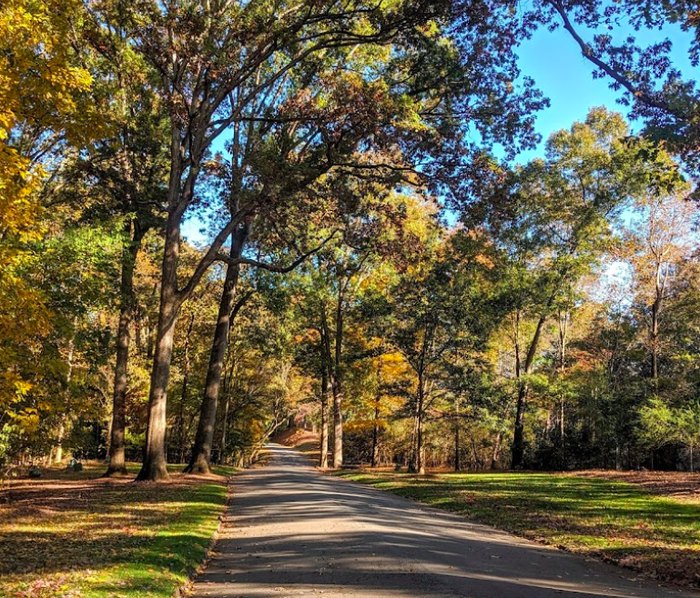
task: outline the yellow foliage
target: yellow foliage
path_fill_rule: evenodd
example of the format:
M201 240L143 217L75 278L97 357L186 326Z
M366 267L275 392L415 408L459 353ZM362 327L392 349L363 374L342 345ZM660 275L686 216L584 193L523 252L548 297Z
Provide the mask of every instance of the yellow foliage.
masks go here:
M0 365L0 409L29 392L29 384L19 372L23 352L32 337L45 332L50 322L39 295L20 274L32 258L25 246L41 238L43 231L40 225L41 211L38 195L45 173L40 157L59 139L74 142L96 132L96 111L90 108L86 92L91 88L91 77L87 70L78 65L71 40L82 5L78 0L15 0L0 4Z

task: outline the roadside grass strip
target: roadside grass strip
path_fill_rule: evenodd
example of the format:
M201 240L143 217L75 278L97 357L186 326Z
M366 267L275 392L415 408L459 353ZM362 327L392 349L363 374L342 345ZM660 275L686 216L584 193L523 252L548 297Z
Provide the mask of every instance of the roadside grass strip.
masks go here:
M175 589L184 584L204 559L225 507L227 498L227 477L233 474L233 468L218 468L213 476L184 476L176 472L167 483L132 483L132 478L100 479L104 466L92 465L79 474L48 473L46 479L15 482L0 495L0 596L10 598L89 597L156 598L172 596ZM172 471L179 472L182 466L173 466Z
M392 472L344 471L337 475L436 507L458 513L473 521L490 525L536 541L556 546L564 550L595 557L636 570L645 576L692 588L700 588L700 495L679 500L652 494L631 483L565 474L534 473L435 474L422 477Z

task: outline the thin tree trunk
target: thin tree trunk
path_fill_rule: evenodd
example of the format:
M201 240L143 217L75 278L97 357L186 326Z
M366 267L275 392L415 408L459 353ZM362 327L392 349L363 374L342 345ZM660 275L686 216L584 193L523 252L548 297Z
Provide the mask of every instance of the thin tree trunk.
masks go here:
M226 276L220 301L217 322L212 343L203 399L201 406L198 426L190 461L184 472L189 473L209 473L219 394L224 363L232 320L236 290L241 267L237 264L228 264L226 272ZM244 225L233 232L230 252L231 258L240 258L248 235L248 227Z
M518 386L518 392L512 452L512 468L516 469L522 466L524 455L524 416L527 397L529 389L527 383L521 381Z
M72 379L74 364L75 340L75 330L78 321L76 316L73 320L73 333L69 342L68 349L67 358L66 391L65 396L67 405L70 395L70 386ZM55 452L55 463L61 463L63 458L63 443L65 438L66 428L66 413L60 415L59 428L57 436L57 442Z
M461 470L460 455L460 428L458 419L455 423L454 436L454 468L455 472L459 472Z
M382 373L382 359L380 355L378 359L377 368L377 389L374 406L373 427L372 443L371 462L371 467L376 467L378 462L378 448L379 426L380 407L381 397Z
M371 467L376 467L378 463L378 447L379 425L380 403L380 396L379 392L375 398L372 441L371 458Z
M232 359L228 374L225 378L223 386L224 400L224 408L222 418L222 425L219 456L219 462L223 464L227 462L227 454L226 450L227 446L228 420L231 394L230 392L235 362Z
M129 235L129 242L125 244L122 250L122 255L120 289L120 310L116 343L116 357L114 381L112 417L110 427L110 441L108 466L104 476L123 475L127 473L125 458L126 396L128 388L128 364L130 340L130 327L133 319L135 307L135 298L133 282L134 277L135 263L146 230L136 222L127 224L125 233Z
M336 312L336 327L335 342L333 388L333 422L334 432L333 465L336 469L342 467L343 463L343 418L342 413L343 391L343 377L341 361L343 336L343 294L341 285L338 294L338 298Z
M419 376L419 383L417 391L416 402L414 413L414 422L412 434L412 445L411 458L408 470L412 473L416 473L421 475L425 473L424 464L423 428L424 383L422 376Z
M183 462L186 449L186 428L184 419L185 405L188 393L190 370L190 337L192 333L195 317L194 313L191 314L184 343L183 378L181 395L178 414L177 435L179 454L179 458L178 462Z
M659 375L659 367L658 363L659 359L659 350L658 346L659 342L659 316L662 299L657 289L657 295L652 305L650 334L651 354L651 378L656 386Z
M502 438L502 433L498 432L495 439L494 446L492 454L490 469L494 470L497 468L498 460L500 455L500 451Z
M325 357L322 357L321 397L321 418L320 441L320 451L319 466L324 469L328 467L328 462L329 444L328 440L329 430L329 410L328 406L329 392L329 379L327 363ZM325 350L322 346L321 350L323 355L325 355Z

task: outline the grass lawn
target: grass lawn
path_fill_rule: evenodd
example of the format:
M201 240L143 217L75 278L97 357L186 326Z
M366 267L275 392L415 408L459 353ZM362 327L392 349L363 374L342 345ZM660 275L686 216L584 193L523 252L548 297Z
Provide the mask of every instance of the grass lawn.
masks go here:
M468 519L494 526L522 536L578 553L596 557L637 570L648 576L676 583L686 587L700 587L700 495L674 499L650 493L637 485L622 481L565 474L526 473L440 474L422 477L392 472L344 471L338 475L463 515Z
M234 472L231 468L218 468L216 475L186 477L177 473L166 483L133 483L130 479L99 479L105 465L93 464L78 474L50 470L39 480L14 480L9 489L3 487L0 497L0 596L17 598L80 597L170 597L176 588L187 581L189 575L202 561L225 506L227 493L226 478ZM173 471L178 472L182 466L173 466Z

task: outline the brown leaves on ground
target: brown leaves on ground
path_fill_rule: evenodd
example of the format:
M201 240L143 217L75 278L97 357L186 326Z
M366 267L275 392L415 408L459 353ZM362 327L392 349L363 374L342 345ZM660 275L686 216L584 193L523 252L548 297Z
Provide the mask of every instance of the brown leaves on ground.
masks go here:
M570 474L579 477L591 477L626 482L641 486L646 490L655 494L681 499L685 498L692 499L700 499L700 473L657 471L645 471L586 470L573 472Z
M170 566L163 555L150 555L152 543L159 531L178 525L196 509L208 513L218 509L209 495L204 495L197 489L208 482L224 485L225 477L215 475L186 476L175 472L167 482L134 482L133 477L99 478L104 466L94 464L78 475L56 470L46 470L40 479L17 479L4 483L0 495L0 596L70 596L74 587L90 576L105 576L104 571L149 559L160 573Z

